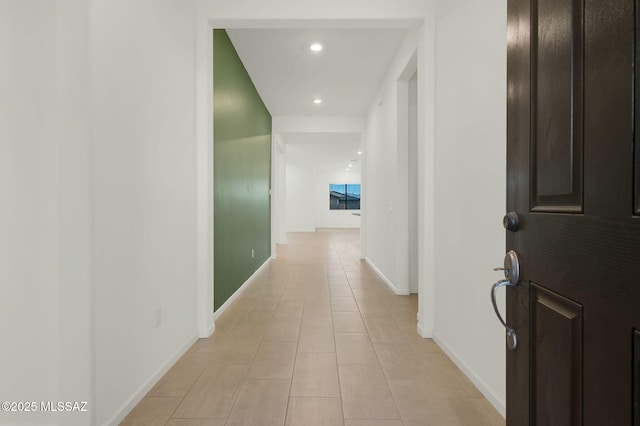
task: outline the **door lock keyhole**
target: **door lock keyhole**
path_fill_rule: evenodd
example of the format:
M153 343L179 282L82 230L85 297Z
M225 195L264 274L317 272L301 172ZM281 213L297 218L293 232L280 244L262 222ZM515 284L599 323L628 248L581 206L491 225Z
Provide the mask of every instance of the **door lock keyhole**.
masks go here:
M517 255L514 251L510 250L506 255L504 259L504 266L500 268L494 268L493 271L503 271L506 280L515 286L519 281L519 263Z

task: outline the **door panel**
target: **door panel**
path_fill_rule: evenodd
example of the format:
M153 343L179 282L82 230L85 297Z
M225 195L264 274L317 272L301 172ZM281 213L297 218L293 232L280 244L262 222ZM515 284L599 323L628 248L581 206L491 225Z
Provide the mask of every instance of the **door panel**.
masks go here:
M533 2L533 19L532 49L533 53L532 72L534 83L532 101L535 105L533 121L532 154L534 169L531 206L534 211L551 211L582 212L582 109L583 65L582 2L574 0L537 0Z
M532 369L534 404L533 410L534 424L581 425L582 405L582 306L532 283L531 287L533 332L532 333Z
M518 345L515 351L507 350L507 424L516 426L553 424L616 425L640 425L638 380L640 313L640 158L633 123L640 123L640 108L634 106L640 81L634 66L638 29L635 0L512 0L508 1L507 210L519 214L519 230L507 233L507 250L514 250L520 258L520 284L507 289L507 323L517 331Z
M633 140L635 157L635 168L634 203L633 210L636 216L640 216L640 142L637 141L640 137L640 132L637 130L640 129L640 112L637 107L640 106L640 73L637 67L640 62L640 31L637 30L640 26L640 2L636 0L635 9L635 29L636 27L634 45L634 64L636 65L634 79L634 87L635 91L634 96L635 106L634 111L635 115L634 119L635 129L635 136Z
M640 150L638 140L638 136L636 136L635 145L635 172L636 176L635 177L635 207L634 211L636 216L640 216ZM636 123L638 123L638 119L636 117ZM638 128L638 124L636 124L636 128ZM635 105L638 105L637 101ZM635 113L638 115L638 112Z

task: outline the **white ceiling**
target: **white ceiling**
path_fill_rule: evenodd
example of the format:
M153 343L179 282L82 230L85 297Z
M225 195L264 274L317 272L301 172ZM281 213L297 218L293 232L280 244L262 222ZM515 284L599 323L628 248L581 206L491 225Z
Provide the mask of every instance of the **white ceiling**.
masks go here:
M406 32L406 28L383 28L377 29L227 29L229 36L263 100L273 116L364 116L372 102ZM324 48L317 54L308 49L313 42L320 42ZM318 97L323 99L322 105L313 105L313 99Z

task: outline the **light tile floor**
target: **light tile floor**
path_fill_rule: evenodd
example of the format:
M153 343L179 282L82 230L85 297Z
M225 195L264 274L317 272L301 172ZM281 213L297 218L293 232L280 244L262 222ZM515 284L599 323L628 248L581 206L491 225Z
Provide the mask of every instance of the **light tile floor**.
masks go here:
M337 426L504 425L504 420L490 404L431 339L422 339L416 332L417 296L395 296L366 264L359 259L359 232L355 230L320 230L315 233L289 233L289 244L278 247L278 255L216 322L216 331L210 338L197 341L123 421L122 425L213 426L246 425Z

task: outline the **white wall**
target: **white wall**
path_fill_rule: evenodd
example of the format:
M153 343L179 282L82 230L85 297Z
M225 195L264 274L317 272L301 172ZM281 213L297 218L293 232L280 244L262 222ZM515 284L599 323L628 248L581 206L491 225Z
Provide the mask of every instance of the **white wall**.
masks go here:
M282 140L281 134L274 134L272 140L273 140L272 149L272 182L271 186L272 196L271 210L273 219L272 222L272 257L276 257L276 244L287 244L286 218L286 209L282 206L286 206L286 196L285 192L286 184L286 145Z
M400 102L399 83L418 48L418 30L410 30L402 43L385 80L368 113L367 122L365 153L366 157L366 211L367 219L366 234L366 258L384 277L397 294L409 294L408 271L408 224L407 139L407 128L404 129L404 142L399 124L399 115L408 121L408 99L405 93L404 105Z
M63 2L30 0L0 3L0 157L2 205L0 212L0 279L4 293L0 301L0 325L4 343L0 356L0 392L4 400L89 401L89 413L55 416L43 413L13 416L0 413L0 424L53 424L76 425L118 423L160 375L195 338L196 266L196 215L194 74L195 2L166 0L134 5L128 2L68 0ZM162 325L155 327L155 308L162 308Z
M407 162L408 212L408 244L409 248L408 259L408 276L409 286L411 293L418 293L419 276L418 271L420 261L418 236L419 228L418 202L420 195L418 191L418 113L417 72L410 79L407 86L408 92L408 118L407 122L408 126Z
M0 301L0 329L3 344L0 353L0 393L3 401L88 401L89 413L55 416L43 412L8 414L0 411L0 425L51 424L82 425L90 423L92 414L91 297L90 223L88 109L88 82L87 15L85 2L73 0L63 2L30 0L0 3L0 155L0 286L3 292Z
M322 225L326 226L333 223L342 227L359 227L363 219L346 215L338 215L326 218L323 213L310 207L316 204L315 199L309 199L308 209L292 202L296 196L307 197L305 187L298 177L308 184L315 182L315 177L310 176L307 169L288 163L291 159L291 154L288 160L285 154L292 144L285 141L293 135L299 139L307 136L311 139L327 136L330 138L361 134L353 150L362 147L362 134L365 130L365 117L291 117L275 116L272 121L274 140L282 142L282 153L274 148L274 173L276 177L274 181L272 191L273 206L272 217L281 218L272 228L279 237L279 243L286 243L286 232L294 231L305 232L311 232L315 231L317 217L321 217ZM300 157L301 164L309 164L314 167L318 156L326 156L326 149L318 149L315 151L316 158L309 160L303 151L296 151L295 158ZM338 218L348 216L345 221L332 222L331 218ZM289 176L290 171L294 176ZM344 169L338 168L338 172Z
M88 6L85 0L57 1L58 36L57 87L58 179L59 207L58 211L59 259L59 327L60 373L59 388L64 400L89 401L89 411L76 416L60 419L60 424L75 425L85 425L95 419L94 368L94 332L93 309L95 305L94 297L93 276L91 172L91 101L90 96Z
M358 25L362 27L370 27L372 23L389 25L388 20L420 20L430 9L431 2L422 0L399 0L392 2L385 0L372 0L365 2L358 1L328 0L321 2L316 2L293 0L266 1L260 0L234 0L230 1L210 0L199 0L198 15L205 20L213 20L229 28L255 27L256 24L262 27L266 24L271 27L278 28L295 25L312 26L314 21L325 20L334 20L333 24L342 27L349 25ZM306 22L283 22L283 20L308 21Z
M2 187L0 271L3 295L0 299L0 328L2 332L3 348L0 352L1 392L3 399L30 400L34 398L52 399L58 395L58 339L59 335L58 278L58 259L59 248L57 231L58 189L58 165L56 159L57 143L55 117L57 77L52 65L56 60L56 6L54 2L37 8L34 2L3 4L0 13L0 61L2 65L0 85L0 129L1 135L0 172ZM0 412L2 424L16 422L27 423L24 415L11 416Z
M359 146L359 134L340 137L341 142L345 139L352 139L356 141L352 148L345 148L345 144L332 142L332 135L313 135L314 142L286 144L286 153L285 228L288 232L313 232L318 228L360 228L360 217L351 214L355 211L343 211L329 210L329 183L361 183L359 167L354 167L353 171L347 172L345 168L349 160L335 160L334 155L343 156L343 152L352 153L354 158ZM297 138L306 138L299 134Z
M133 2L122 0L93 0L90 4L90 40L93 107L94 271L95 276L96 366L97 423L118 422L162 373L196 339L196 182L194 62L195 1L159 0L151 2ZM161 309L161 325L156 327L156 309Z
M315 192L316 185L315 178L315 171L313 168L309 169L310 164L305 155L304 148L298 145L287 146L286 153L286 179L285 202L285 222L284 227L287 232L315 232L316 227L315 208L315 203L316 199Z
M505 379L504 332L493 312L489 297L489 286L501 276L491 268L501 265L505 251L504 234L501 224L505 206L506 109L506 0L439 1L437 13L437 55L435 189L435 295L437 304L434 337L459 363L492 401L504 411Z

